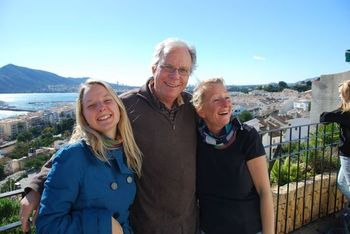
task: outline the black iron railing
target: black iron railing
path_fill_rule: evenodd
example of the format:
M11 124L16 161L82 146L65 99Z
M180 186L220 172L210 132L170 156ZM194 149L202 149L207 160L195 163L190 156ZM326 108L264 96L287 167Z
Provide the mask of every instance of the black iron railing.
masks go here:
M275 213L275 229L276 233L289 233L302 227L320 218L337 212L342 209L344 202L344 198L337 188L336 180L339 166L339 153L337 147L339 143L339 128L334 124L323 124L316 123L312 124L302 125L259 132L262 139L269 162L269 169L270 177L274 199Z
M339 166L339 153L337 147L339 140L339 130L337 126L333 124L327 125L316 123L264 131L260 131L260 135L263 142L269 163L269 172L274 199L275 213L275 229L276 233L289 233L302 227L320 218L337 212L341 210L345 201L341 193L337 190L336 179ZM0 231L7 230L20 226L20 221L0 227ZM18 190L11 193L2 194L0 198L9 197L16 195L23 195L23 190Z
M24 195L24 190L22 189L18 189L9 192L1 193L0 195L0 199L4 199L9 198L15 201L19 201ZM21 222L19 220L11 223L9 223L0 227L0 232L6 232L10 233L10 231L15 229L21 226ZM4 212L6 211L2 211L0 212Z

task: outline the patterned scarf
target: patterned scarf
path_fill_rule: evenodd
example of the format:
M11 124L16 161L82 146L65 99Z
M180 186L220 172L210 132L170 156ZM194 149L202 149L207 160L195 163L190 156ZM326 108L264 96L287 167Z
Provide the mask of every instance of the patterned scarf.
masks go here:
M121 147L122 143L120 140L115 140L110 138L106 136L104 136L103 139L103 145L109 150L111 150Z
M232 116L230 122L226 125L224 127L221 134L218 136L216 136L210 132L207 126L204 121L205 120L199 119L198 128L198 130L202 138L203 142L214 146L215 148L220 149L225 148L228 144L232 143L233 137L235 135L236 129L232 122L233 118Z

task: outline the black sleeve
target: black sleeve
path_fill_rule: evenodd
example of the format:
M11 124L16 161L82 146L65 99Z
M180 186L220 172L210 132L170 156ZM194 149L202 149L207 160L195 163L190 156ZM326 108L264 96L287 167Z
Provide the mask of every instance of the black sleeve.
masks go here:
M246 161L262 156L266 154L265 151L264 147L262 143L259 135L255 128L251 127L247 133L248 135L246 139L245 149Z
M320 116L320 122L323 123L327 123L336 122L337 118L339 114L338 112L323 112Z
M329 112L323 112L320 116L320 122L323 123L329 123L334 122L339 124L350 128L350 113L348 112L342 112L339 110L335 110L337 111Z

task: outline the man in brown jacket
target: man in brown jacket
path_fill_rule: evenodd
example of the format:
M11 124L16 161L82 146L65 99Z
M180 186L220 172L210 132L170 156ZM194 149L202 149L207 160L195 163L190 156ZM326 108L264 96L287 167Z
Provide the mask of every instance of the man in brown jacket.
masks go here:
M176 39L166 39L157 45L154 52L152 71L153 76L140 89L123 94L121 97L127 109L137 143L144 155L141 178L137 182L137 193L131 214L131 220L135 233L150 234L195 234L197 225L197 217L195 191L196 140L195 119L195 113L190 102L191 95L184 91L188 80L196 65L196 52L194 48L183 41ZM49 163L32 182L28 188L29 192L21 202L21 216L23 230L29 230L28 218L33 210L37 210L44 181L50 167Z

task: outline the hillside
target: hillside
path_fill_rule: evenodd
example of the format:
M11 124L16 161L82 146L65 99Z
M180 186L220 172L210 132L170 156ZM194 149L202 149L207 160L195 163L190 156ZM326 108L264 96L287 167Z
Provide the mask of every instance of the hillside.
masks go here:
M70 78L62 77L50 72L23 67L18 66L11 64L9 64L0 68L0 93L28 93L35 92L39 93L48 92L77 92L80 84L84 82L87 78ZM111 84L113 88L118 89L118 85L114 84ZM123 86L124 89L128 87Z

